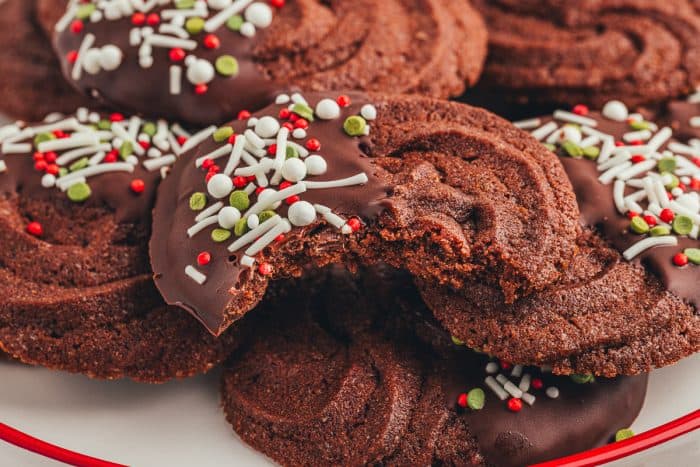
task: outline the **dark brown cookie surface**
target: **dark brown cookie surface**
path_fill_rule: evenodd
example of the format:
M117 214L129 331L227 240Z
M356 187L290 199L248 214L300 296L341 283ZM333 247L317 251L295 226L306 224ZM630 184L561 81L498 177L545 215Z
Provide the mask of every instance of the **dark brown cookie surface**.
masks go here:
M205 131L202 144L182 158L158 192L150 251L156 282L167 302L188 308L213 332L217 334L245 313L260 299L270 279L300 275L306 266L341 262L349 266L384 261L417 274L455 285L477 276L501 289L510 298L543 288L557 278L574 250L579 227L573 194L560 164L552 154L506 122L486 112L463 105L421 98L312 93L305 96L290 96L298 101L289 111L287 95L249 120Z
M140 11L123 12L113 5L91 3L69 7L65 16L58 21L55 44L66 76L81 91L117 108L144 114L152 114L202 125L223 122L234 117L243 109L256 110L265 106L273 94L292 85L311 90L346 89L389 92L416 92L438 97L456 96L478 79L486 52L486 31L482 20L467 0L376 1L372 0L325 2L314 0L290 0L273 7L269 2L197 2L180 6L175 2L149 4ZM60 9L65 2L39 0L45 5Z
M580 1L547 0L541 1L483 0L474 3L484 16L489 28L490 51L483 82L486 87L519 98L572 105L583 102L598 108L611 99L620 99L630 105L663 101L690 92L700 81L700 47L697 38L700 28L700 16L687 0L660 2L644 0Z
M620 102L605 105L603 113L572 114L559 111L552 117L519 123L559 154L576 193L586 234L579 240L580 250L559 285L506 306L498 291L483 284L474 283L458 291L437 290L432 284L423 284L424 297L439 319L450 332L470 345L505 359L538 364L554 361L555 371L564 373L635 374L673 363L700 350L700 298L696 284L700 278L698 240L700 171L692 154L692 147L673 139L671 127L661 128L637 114L630 114Z
M407 277L363 276L352 281L345 275L292 287L284 308L258 316L258 340L232 355L223 379L223 404L229 421L243 440L283 465L524 465L554 458L603 444L619 429L628 426L637 415L645 394L647 376L627 377L578 385L567 377L557 377L534 368L501 366L452 343L438 326L424 318L425 309ZM500 398L484 381L494 381L501 395L505 391L497 380L510 381L509 390L524 388L522 399ZM461 395L469 392L469 408L460 406Z
M225 356L231 341L225 337L216 341L189 316L179 309L166 307L153 285L148 260L147 244L150 230L150 212L157 184L176 157L178 145L174 126L146 122L140 119L125 119L120 115L107 116L81 109L74 115L33 125L10 125L0 129L0 264L0 347L21 361L105 378L127 377L147 381L160 381L209 369Z
M0 63L2 63L2 79L0 79L0 112L14 118L34 121L42 118L50 112L70 112L89 101L73 89L62 76L59 63L51 47L50 40L37 22L35 12L36 0L6 0L0 3L2 10L0 17L0 37L5 45L0 51Z

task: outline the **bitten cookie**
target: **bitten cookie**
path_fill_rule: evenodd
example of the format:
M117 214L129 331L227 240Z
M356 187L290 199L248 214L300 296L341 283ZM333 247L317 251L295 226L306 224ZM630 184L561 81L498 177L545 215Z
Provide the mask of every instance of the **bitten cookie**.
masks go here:
M573 254L579 232L575 196L555 155L508 123L487 112L464 105L417 97L368 96L358 93L279 94L274 104L248 118L217 128L212 126L193 136L186 145L195 149L181 158L158 191L150 249L156 284L167 302L188 309L216 335L253 307L263 294L270 279L300 275L307 266L342 262L351 268L358 264L384 261L415 274L458 286L477 277L498 287L511 300L555 282Z
M700 15L687 0L657 2L645 0L578 1L547 0L526 2L511 0L477 0L474 4L483 14L489 29L489 55L482 82L485 88L525 101L542 101L573 105L583 101L599 108L608 100L619 99L631 106L659 102L688 93L700 83Z
M660 127L638 114L631 113L619 100L604 105L601 113L591 112L584 106L575 106L574 112L556 111L552 116L515 123L559 155L576 194L585 231L579 242L580 250L559 285L506 306L498 290L481 283L464 286L461 290L438 288L428 282L422 284L424 298L438 318L451 333L471 346L508 360L534 364L553 363L555 372L600 374L604 375L635 374L673 363L700 350L700 295L697 285L700 280L700 195L700 155L697 148L674 139L671 127Z
M0 2L0 39L4 45L0 50L0 63L2 63L2 79L0 79L0 112L12 117L33 121L41 119L50 112L71 112L90 100L77 93L63 78L58 61L52 49L50 41L36 21L35 12L36 0L5 0Z
M147 250L150 227L150 212L158 183L179 153L187 135L181 127L160 121L148 122L138 118L125 119L121 114L103 115L80 108L76 114L33 125L15 124L0 128L0 264L0 348L21 361L102 378L130 377L142 381L157 382L207 370L224 358L234 344L232 332L215 340L184 311L165 305L153 285Z
M617 378L559 377L535 368L495 361L454 344L438 326L427 320L425 308L408 278L389 278L372 274L353 280L342 274L292 287L283 307L258 317L257 339L231 356L223 377L222 398L227 418L244 441L283 465L468 465L523 466L584 450L606 443L635 419L645 396L647 376Z
M272 96L291 85L310 90L347 89L389 92L415 92L437 97L456 96L478 79L486 53L486 29L480 16L466 0L424 0L417 2L393 0L345 0L330 2L314 0L264 1L238 1L140 2L141 7L127 2L57 2L53 0L38 0L57 9L68 3L67 13L56 24L55 44L66 77L81 91L115 107L141 114L152 114L201 125L225 122L245 109L252 111L266 106Z

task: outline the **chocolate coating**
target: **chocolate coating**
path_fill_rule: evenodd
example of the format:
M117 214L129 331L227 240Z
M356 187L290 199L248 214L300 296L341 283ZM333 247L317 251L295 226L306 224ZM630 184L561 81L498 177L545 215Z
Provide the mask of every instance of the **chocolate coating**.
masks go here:
M474 3L482 13L489 28L489 55L483 81L485 87L508 95L519 101L552 102L574 105L582 102L598 108L610 99L619 99L632 106L644 103L658 102L687 93L700 83L700 46L696 38L700 32L700 16L687 0L660 2L645 0L580 0L576 1L550 0L539 1L481 0Z
M308 227L292 230L282 243L270 245L255 259L273 266L272 274L264 276L254 270L242 269L237 262L227 262L229 242L217 245L208 238L212 227L188 240L186 232L196 218L187 201L194 192L206 192L204 173L193 162L216 147L211 141L182 157L160 189L155 209L151 254L157 284L168 303L188 307L213 332L217 334L249 310L260 299L270 278L297 276L308 266L341 262L351 267L381 260L421 276L456 285L475 276L499 287L510 299L542 288L556 279L574 247L579 228L573 193L556 158L536 143L526 139L508 123L484 111L457 104L414 97L366 96L350 94L354 104L337 121L312 123L307 136L319 138L330 172L319 179L327 180L365 170L370 180L365 186L347 189L309 190L300 197L322 202L345 218L359 216L363 224L361 231L347 235L319 219ZM368 101L374 104L378 111L367 141L353 139L341 133L342 120ZM213 261L202 270L209 277L201 287L183 273L201 251L210 251ZM277 115L281 106L271 106L255 116ZM326 94L310 94L305 96L313 107ZM240 132L241 123L232 124ZM329 143L331 151L323 149Z
M291 83L308 90L343 89L421 93L439 97L458 95L478 78L486 53L486 33L484 23L467 0L423 0L416 2L361 0L345 0L329 3L316 0L290 0L283 8L275 9L272 24L248 38L223 26L214 32L220 39L220 47L213 50L200 46L192 53L212 62L221 54L232 54L239 62L239 75L229 78L215 77L204 95L196 95L193 86L183 78L183 92L176 96L170 94L168 82L170 61L167 48L153 48L153 67L142 69L138 63L138 47L129 47L129 32L133 27L130 17L114 21L86 22L84 31L77 35L67 30L56 35L55 44L65 74L70 77L71 64L65 58L69 51L78 49L86 33L96 34L96 46L115 43L126 55L117 71L84 76L73 84L87 95L96 95L101 101L127 111L165 117L201 125L226 121L243 109L256 110L265 107L274 91L288 88ZM174 7L169 4L148 11L157 13ZM201 33L192 37L201 44L206 33ZM38 0L60 9L55 0Z
M616 430L630 425L641 408L646 389L646 376L598 379L593 384L576 384L566 377L558 377L527 367L524 371L545 381L542 390L529 389L537 397L533 407L523 403L522 412L514 414L484 385L486 358L450 343L443 331L426 317L426 310L406 276L370 273L351 280L346 275L335 273L326 278L296 284L282 308L259 316L258 339L231 355L223 381L223 404L229 421L244 441L284 465L340 464L345 465L473 465L518 466L551 459L607 443ZM479 386L487 394L483 410L458 409L457 396ZM559 387L560 397L550 400L543 392L549 385Z
M677 138L686 141L695 138L700 138L700 127L690 125L690 118L700 116L700 103L693 103L685 101L672 101L667 104L666 111L663 116L664 122L672 127Z

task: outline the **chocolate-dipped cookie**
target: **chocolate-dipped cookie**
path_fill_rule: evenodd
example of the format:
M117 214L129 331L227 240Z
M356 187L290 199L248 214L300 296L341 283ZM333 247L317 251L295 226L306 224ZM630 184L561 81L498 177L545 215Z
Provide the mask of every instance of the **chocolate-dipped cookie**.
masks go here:
M659 2L644 0L584 0L572 1L552 0L530 1L500 0L477 0L474 4L483 14L489 30L489 55L482 82L485 88L508 95L519 101L542 101L573 105L583 101L599 108L608 100L619 99L631 106L646 103L660 102L689 92L700 83L700 13L686 0Z
M0 2L0 37L4 45L0 50L0 63L2 63L2 79L0 79L0 112L12 117L33 121L41 119L50 112L71 112L90 100L77 93L63 78L58 61L52 49L51 42L37 22L35 12L36 0L5 0Z
M575 197L556 156L505 121L480 109L427 98L353 94L309 93L278 96L275 103L249 118L217 128L213 126L192 137L188 143L201 143L178 162L159 190L150 249L155 282L167 302L188 309L216 335L252 308L262 296L270 279L300 275L307 266L342 262L351 268L359 264L381 261L454 286L477 277L498 287L510 299L538 290L555 281L575 251L579 228Z
M556 111L553 116L516 123L559 155L576 194L585 232L579 241L580 249L559 284L539 293L506 305L498 290L480 282L465 286L461 290L441 288L429 283L420 284L425 300L445 327L468 345L510 360L533 364L554 363L555 373L590 373L606 375L635 374L673 363L700 350L700 294L697 286L700 276L700 243L698 236L700 221L700 169L695 148L674 139L672 128L658 126L641 115L630 113L620 101L611 101L603 107L602 113L590 112L584 105L575 107L575 113Z
M55 9L68 5L64 15L56 24L55 45L67 77L79 90L117 108L143 114L152 114L197 124L220 123L235 117L241 110L259 110L279 91L293 85L310 90L349 89L389 92L414 92L440 97L456 96L478 79L486 53L486 31L482 20L467 0L424 0L417 2L394 0L343 0L329 3L316 0L260 1L245 0L172 1L128 3L39 0Z
M147 122L139 118L125 119L121 114L103 115L81 108L73 115L33 125L13 124L0 129L0 246L0 348L23 362L105 378L130 377L138 380L154 382L207 370L222 359L234 344L232 333L215 340L190 316L177 308L166 306L153 285L147 250L150 227L150 213L157 185L179 153L187 135L181 127L161 121Z
M351 280L345 275L293 286L283 308L258 316L257 339L231 356L223 376L223 405L229 422L244 441L283 465L469 465L522 466L563 456L609 442L616 432L630 425L641 408L646 388L646 376L614 378L558 377L536 368L497 362L452 343L439 326L425 318L426 311L409 278L372 274Z

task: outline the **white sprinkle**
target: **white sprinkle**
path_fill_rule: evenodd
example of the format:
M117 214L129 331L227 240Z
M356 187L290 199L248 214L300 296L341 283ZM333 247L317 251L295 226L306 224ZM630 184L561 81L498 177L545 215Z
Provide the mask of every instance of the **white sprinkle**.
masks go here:
M189 39L189 33L183 28L174 24L170 23L165 23L160 25L159 29L159 33L165 34L169 34L174 35L181 39Z
M341 229L346 225L346 220L332 212L331 209L323 205L315 204L314 207L318 213L322 215L327 222L336 228Z
M202 273L189 264L185 269L185 274L188 276L200 285L204 284L207 280L207 276Z
M304 160L308 174L314 176L323 175L327 170L327 164L325 160L322 156L318 155L313 155Z
M255 134L261 138L271 138L275 137L280 129L280 125L278 121L273 117L269 116L265 116L257 120L255 124L254 130ZM264 141L262 146L264 148ZM262 147L256 145L256 147Z
M631 152L627 150L614 151L615 154L616 155L604 162L599 163L597 167L599 171L604 171L628 161L632 158Z
M623 257L629 261L648 249L657 246L675 246L679 243L677 237L668 235L670 236L648 237L638 242L623 252Z
M106 154L104 151L100 151L92 156L89 160L88 163L90 166L94 166L99 164L103 161Z
M484 381L487 387L489 387L496 395L501 401L506 400L509 396L507 392L503 388L494 378L493 376L487 376Z
M646 129L644 130L634 131L625 133L622 137L624 141L629 143L634 141L639 140L645 141L651 138L652 134L650 130Z
M44 188L50 188L54 186L55 186L56 178L53 174L49 174L47 173L42 177L41 182L41 183ZM0 161L0 164L2 164L2 161ZM1 173L3 171L1 170L0 170Z
M694 128L700 128L700 116L693 116L695 117L691 117L689 121L689 125Z
M40 143L37 147L38 151L43 152L54 151L58 151L73 148L87 146L96 146L100 144L99 140L94 133L74 133L71 137L51 140Z
M187 234L190 238L194 236L202 231L209 226L214 225L218 223L218 215L213 215L198 222L187 230Z
M161 168L173 164L176 160L176 156L172 155L167 155L161 157L150 159L143 162L144 167L149 171L159 170Z
M313 205L305 201L299 201L289 206L288 215L289 220L294 226L301 227L307 226L313 223L316 219L316 211L313 206Z
M614 141L613 137L603 138L603 143L600 154L598 158L598 163L601 164L606 162L610 158L615 148Z
M536 140L540 141L551 134L553 132L558 129L558 125L553 121L552 121L536 129L531 132L531 136L535 138Z
M251 268L253 267L255 263L255 259L249 256L245 255L240 260L241 265L245 267Z
M269 158L264 158L258 163L254 165L250 165L246 167L239 168L234 171L234 176L245 176L243 177L253 176L261 173L263 174L267 172L272 168L273 160Z
M195 134L189 138L181 148L181 152L186 152L198 145L204 141L208 138L213 135L217 128L216 126L211 126Z
M287 220L283 220L262 236L245 251L245 255L253 256L260 252L275 240L279 235L287 233L292 230L291 224Z
M534 129L541 125L541 119L537 118L530 118L532 119L528 119L514 122L513 125L520 129L527 130Z
M612 100L605 104L602 110L602 115L608 119L620 122L624 121L628 118L629 112L625 104L621 102L616 100Z
M521 391L525 392L529 390L531 381L531 374L527 373L525 373L522 378L518 386Z
M489 362L486 366L486 372L489 374L495 374L499 371L499 367L497 363L495 362Z
M519 365L519 364L514 366L511 372L511 376L514 377L518 378L522 375L523 369L523 365Z
M259 217L255 214L251 215L247 218L247 225L249 229L253 229L257 228L260 224L260 222Z
M69 25L75 17L78 9L78 5L76 2L72 2L69 6L64 14L55 25L55 30L58 32L63 32Z
M655 152L662 146L670 139L672 135L672 131L670 127L664 127L655 134L647 143L647 147L650 152Z
M291 98L292 102L296 104L303 104L308 105L308 103L304 97L299 93L292 93Z
M269 208L277 202L284 200L289 197L300 194L306 191L307 188L304 182L300 182L277 192L263 200L259 200L252 206L248 210L245 214L245 216L253 214L258 214L264 210Z
M315 109L315 113L320 119L325 120L329 120L336 119L340 117L341 111L340 107L335 100L326 98L319 101Z
M57 179L57 185L60 189L63 186L69 186L68 184L79 178L85 178L109 172L128 172L130 173L134 171L134 165L127 163L111 163L109 164L102 164L95 166L91 166L71 173Z
M275 102L278 105L282 105L286 104L290 102L290 98L289 95L285 94L281 94L276 97Z
M181 87L182 75L182 67L178 65L171 65L170 68L170 93L173 95L177 95L181 94L182 86Z
M235 252L254 241L275 227L283 221L279 215L275 215L254 229L249 231L234 242L227 248L231 252Z
M264 141L252 130L248 128L244 134L247 140L254 148L261 149L265 147Z
M125 129L120 122L112 123L111 129L115 135L123 140L131 143L134 152L140 156L145 155L145 150Z
M548 387L546 390L546 394L549 398L554 399L558 398L559 396L559 390L557 387L551 386L553 387Z
M81 125L80 125L75 117L71 117L66 119L55 121L49 124L41 126L36 126L31 128L34 134L46 133L51 132L58 130L72 130L76 131L80 130L84 130L87 128Z
M524 401L530 406L532 406L535 402L536 398L533 395L526 392L523 392L521 398Z
M220 199L229 196L234 187L232 179L228 176L224 174L219 173L210 178L207 184L207 189L210 195L217 199Z
M615 178L619 174L623 172L633 165L631 162L625 162L618 165L608 170L598 177L598 180L603 184L610 184Z
M230 229L234 228L236 223L241 219L241 215L240 211L236 208L231 206L226 206L219 211L218 216L218 222L221 227L225 229Z
M365 173L361 173L354 176L343 179L331 181L306 181L305 183L308 189L321 189L336 188L348 186L360 185L368 183L368 178Z
M595 119L590 118L581 116L573 113L562 110L556 110L553 115L553 118L559 120L564 121L581 125L585 125L591 127L596 127L598 123Z
M684 215L690 217L695 224L700 224L700 215L695 212L679 202L674 200L669 203L669 208L673 210L677 214Z
M234 146L228 143L227 145L220 147L213 151L205 155L200 157L195 160L195 166L198 168L202 166L205 160L209 159L210 160L216 160L228 154L230 154Z
M654 160L647 160L631 165L633 166L624 171L618 174L618 179L623 180L627 180L636 177L649 171L655 168L658 163Z
M6 161L0 160L0 173L3 173L7 171L7 166L5 162Z
M237 167L240 161L243 151L244 146L246 141L245 138L236 138L233 146L228 160L223 172L226 175L231 175Z
M32 145L28 143L24 143L18 144L5 142L2 146L2 152L7 155L8 154L24 154L30 152L32 148Z
M591 135L581 140L579 144L582 148L584 148L598 145L600 143L601 139L599 136L595 135Z
M62 166L73 161L82 157L90 154L94 154L98 152L109 151L113 148L109 143L103 143L96 146L91 146L83 148L76 149L65 153L60 156L56 159L56 165Z
M222 202L217 202L202 211L195 217L195 222L199 222L219 212L224 206Z
M182 39L174 37L157 34L152 34L145 39L144 44L147 44L152 47L161 47L170 49L175 48L181 48L185 50L195 50L197 47L197 41L186 39Z
M78 81L82 77L83 63L83 58L87 52L94 43L96 38L94 34L88 33L84 38L78 51L77 58L72 68L71 77L74 81Z
M240 13L251 4L253 0L235 0L232 4L207 20L204 26L204 30L208 32L214 32L226 22L230 17Z

